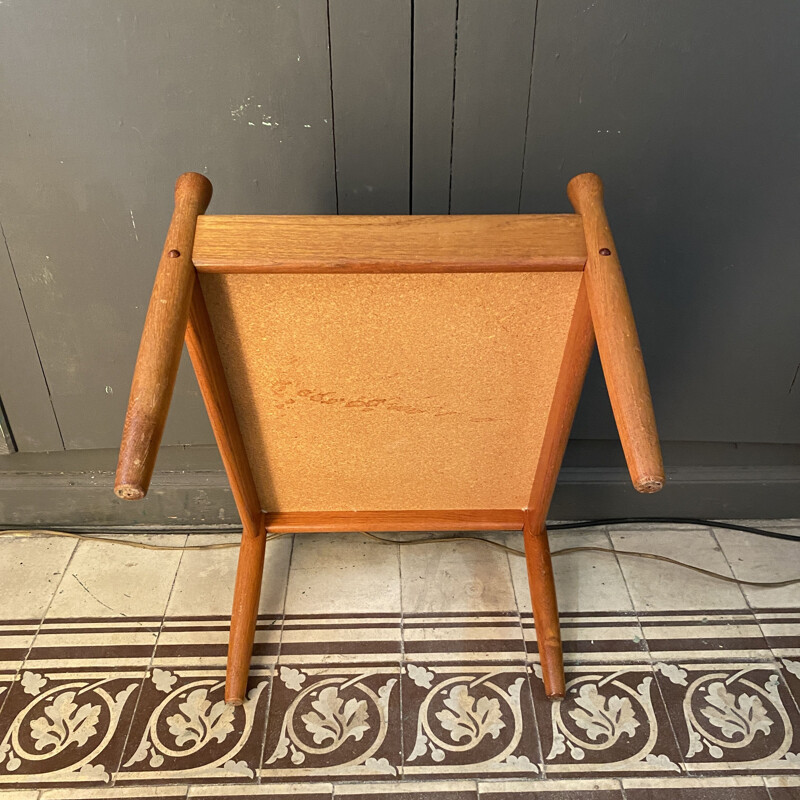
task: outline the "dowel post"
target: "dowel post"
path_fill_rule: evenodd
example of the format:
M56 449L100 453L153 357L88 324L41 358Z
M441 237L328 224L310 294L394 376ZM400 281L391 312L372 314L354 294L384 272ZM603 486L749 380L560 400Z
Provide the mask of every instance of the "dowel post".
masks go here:
M616 250L603 204L603 186L599 176L585 172L573 178L568 184L567 193L576 212L582 216L587 249L585 276L590 310L599 353L613 411L632 481L637 491L647 493L659 491L664 484L664 470L650 393L639 340L629 299Z
M114 490L121 499L132 500L144 498L150 484L178 369L195 278L192 253L197 217L205 212L212 195L212 185L202 174L184 173L176 181L174 210L159 265L146 317L135 368L120 450Z
M240 705L244 702L257 620L265 554L266 533L264 518L222 364L200 282L196 281L194 286L186 335L186 343L243 526L234 593L228 652L225 697L227 704Z
M594 339L584 276L579 288L546 427L523 526L526 561L534 621L546 695L553 701L564 697L565 681L557 602L546 524L546 519L594 343Z
M545 691L548 698L552 700L562 699L565 695L565 678L563 664L563 655L556 594L547 531L544 526L532 527L532 521L526 513L523 530L527 571L532 603L532 609Z

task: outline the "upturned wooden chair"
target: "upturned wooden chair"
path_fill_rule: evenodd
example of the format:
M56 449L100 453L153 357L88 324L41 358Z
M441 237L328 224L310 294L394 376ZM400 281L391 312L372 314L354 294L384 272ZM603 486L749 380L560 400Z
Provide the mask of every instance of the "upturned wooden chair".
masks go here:
M226 701L239 705L244 699L255 631L267 533L276 532L467 530L523 530L534 618L546 692L552 699L564 696L565 685L556 599L545 521L595 338L633 485L640 492L657 492L663 485L663 467L646 376L633 316L602 200L602 181L594 174L577 175L566 188L576 214L464 216L204 216L213 190L204 176L187 172L176 181L174 210L145 321L122 438L114 492L123 499L142 499L151 479L185 339L243 526L228 648Z

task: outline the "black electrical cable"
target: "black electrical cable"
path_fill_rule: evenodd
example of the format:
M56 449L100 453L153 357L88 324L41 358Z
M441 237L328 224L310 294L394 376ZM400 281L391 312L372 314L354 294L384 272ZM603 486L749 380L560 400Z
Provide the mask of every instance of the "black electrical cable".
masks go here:
M800 542L800 537L789 534L728 522L688 517L622 517L563 523L555 523L546 525L548 531L565 530L626 524L648 524L652 523L698 525L737 531L788 541Z

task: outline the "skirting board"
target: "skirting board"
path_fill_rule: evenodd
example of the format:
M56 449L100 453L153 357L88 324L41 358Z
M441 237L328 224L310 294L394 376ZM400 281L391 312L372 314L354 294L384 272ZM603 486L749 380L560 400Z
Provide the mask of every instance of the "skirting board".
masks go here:
M161 472L156 472L147 498L139 503L125 503L113 495L113 476L108 457L93 461L103 469L64 469L72 459L70 453L54 454L55 468L12 471L17 454L0 460L0 526L87 529L180 529L205 530L236 529L240 525L225 475L219 468L212 468L213 458L202 469L177 471L182 455L179 451L162 459ZM633 490L626 469L577 466L562 468L549 518L554 519L583 519L625 516L692 516L717 519L774 519L797 516L800 493L800 464L787 464L778 466L680 466L667 468L667 485L662 493L644 498ZM48 463L49 456L38 455L33 458L40 464Z

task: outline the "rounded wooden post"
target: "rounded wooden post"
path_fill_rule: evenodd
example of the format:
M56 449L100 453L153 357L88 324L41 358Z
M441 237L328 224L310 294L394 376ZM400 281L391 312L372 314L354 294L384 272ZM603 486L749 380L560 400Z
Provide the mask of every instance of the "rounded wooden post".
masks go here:
M121 444L114 491L120 498L130 500L141 499L146 494L152 475L178 369L195 278L192 253L197 217L205 212L212 196L212 187L208 179L198 173L184 173L176 181L174 211L159 265L147 313L134 373Z
M240 706L245 700L249 669L255 635L265 553L266 533L263 515L216 341L200 283L195 280L186 335L186 342L240 516L243 528L234 592L227 663L225 701Z
M585 275L589 304L599 353L613 411L632 481L637 491L647 493L659 491L664 484L664 470L649 388L639 340L627 291L603 203L603 187L599 176L585 172L573 178L568 184L567 193L576 212L582 216L587 248Z
M563 698L565 694L565 678L563 664L563 655L555 587L547 532L545 526L532 527L530 517L526 513L523 530L527 569L532 601L532 609L545 691L548 698L555 700Z

